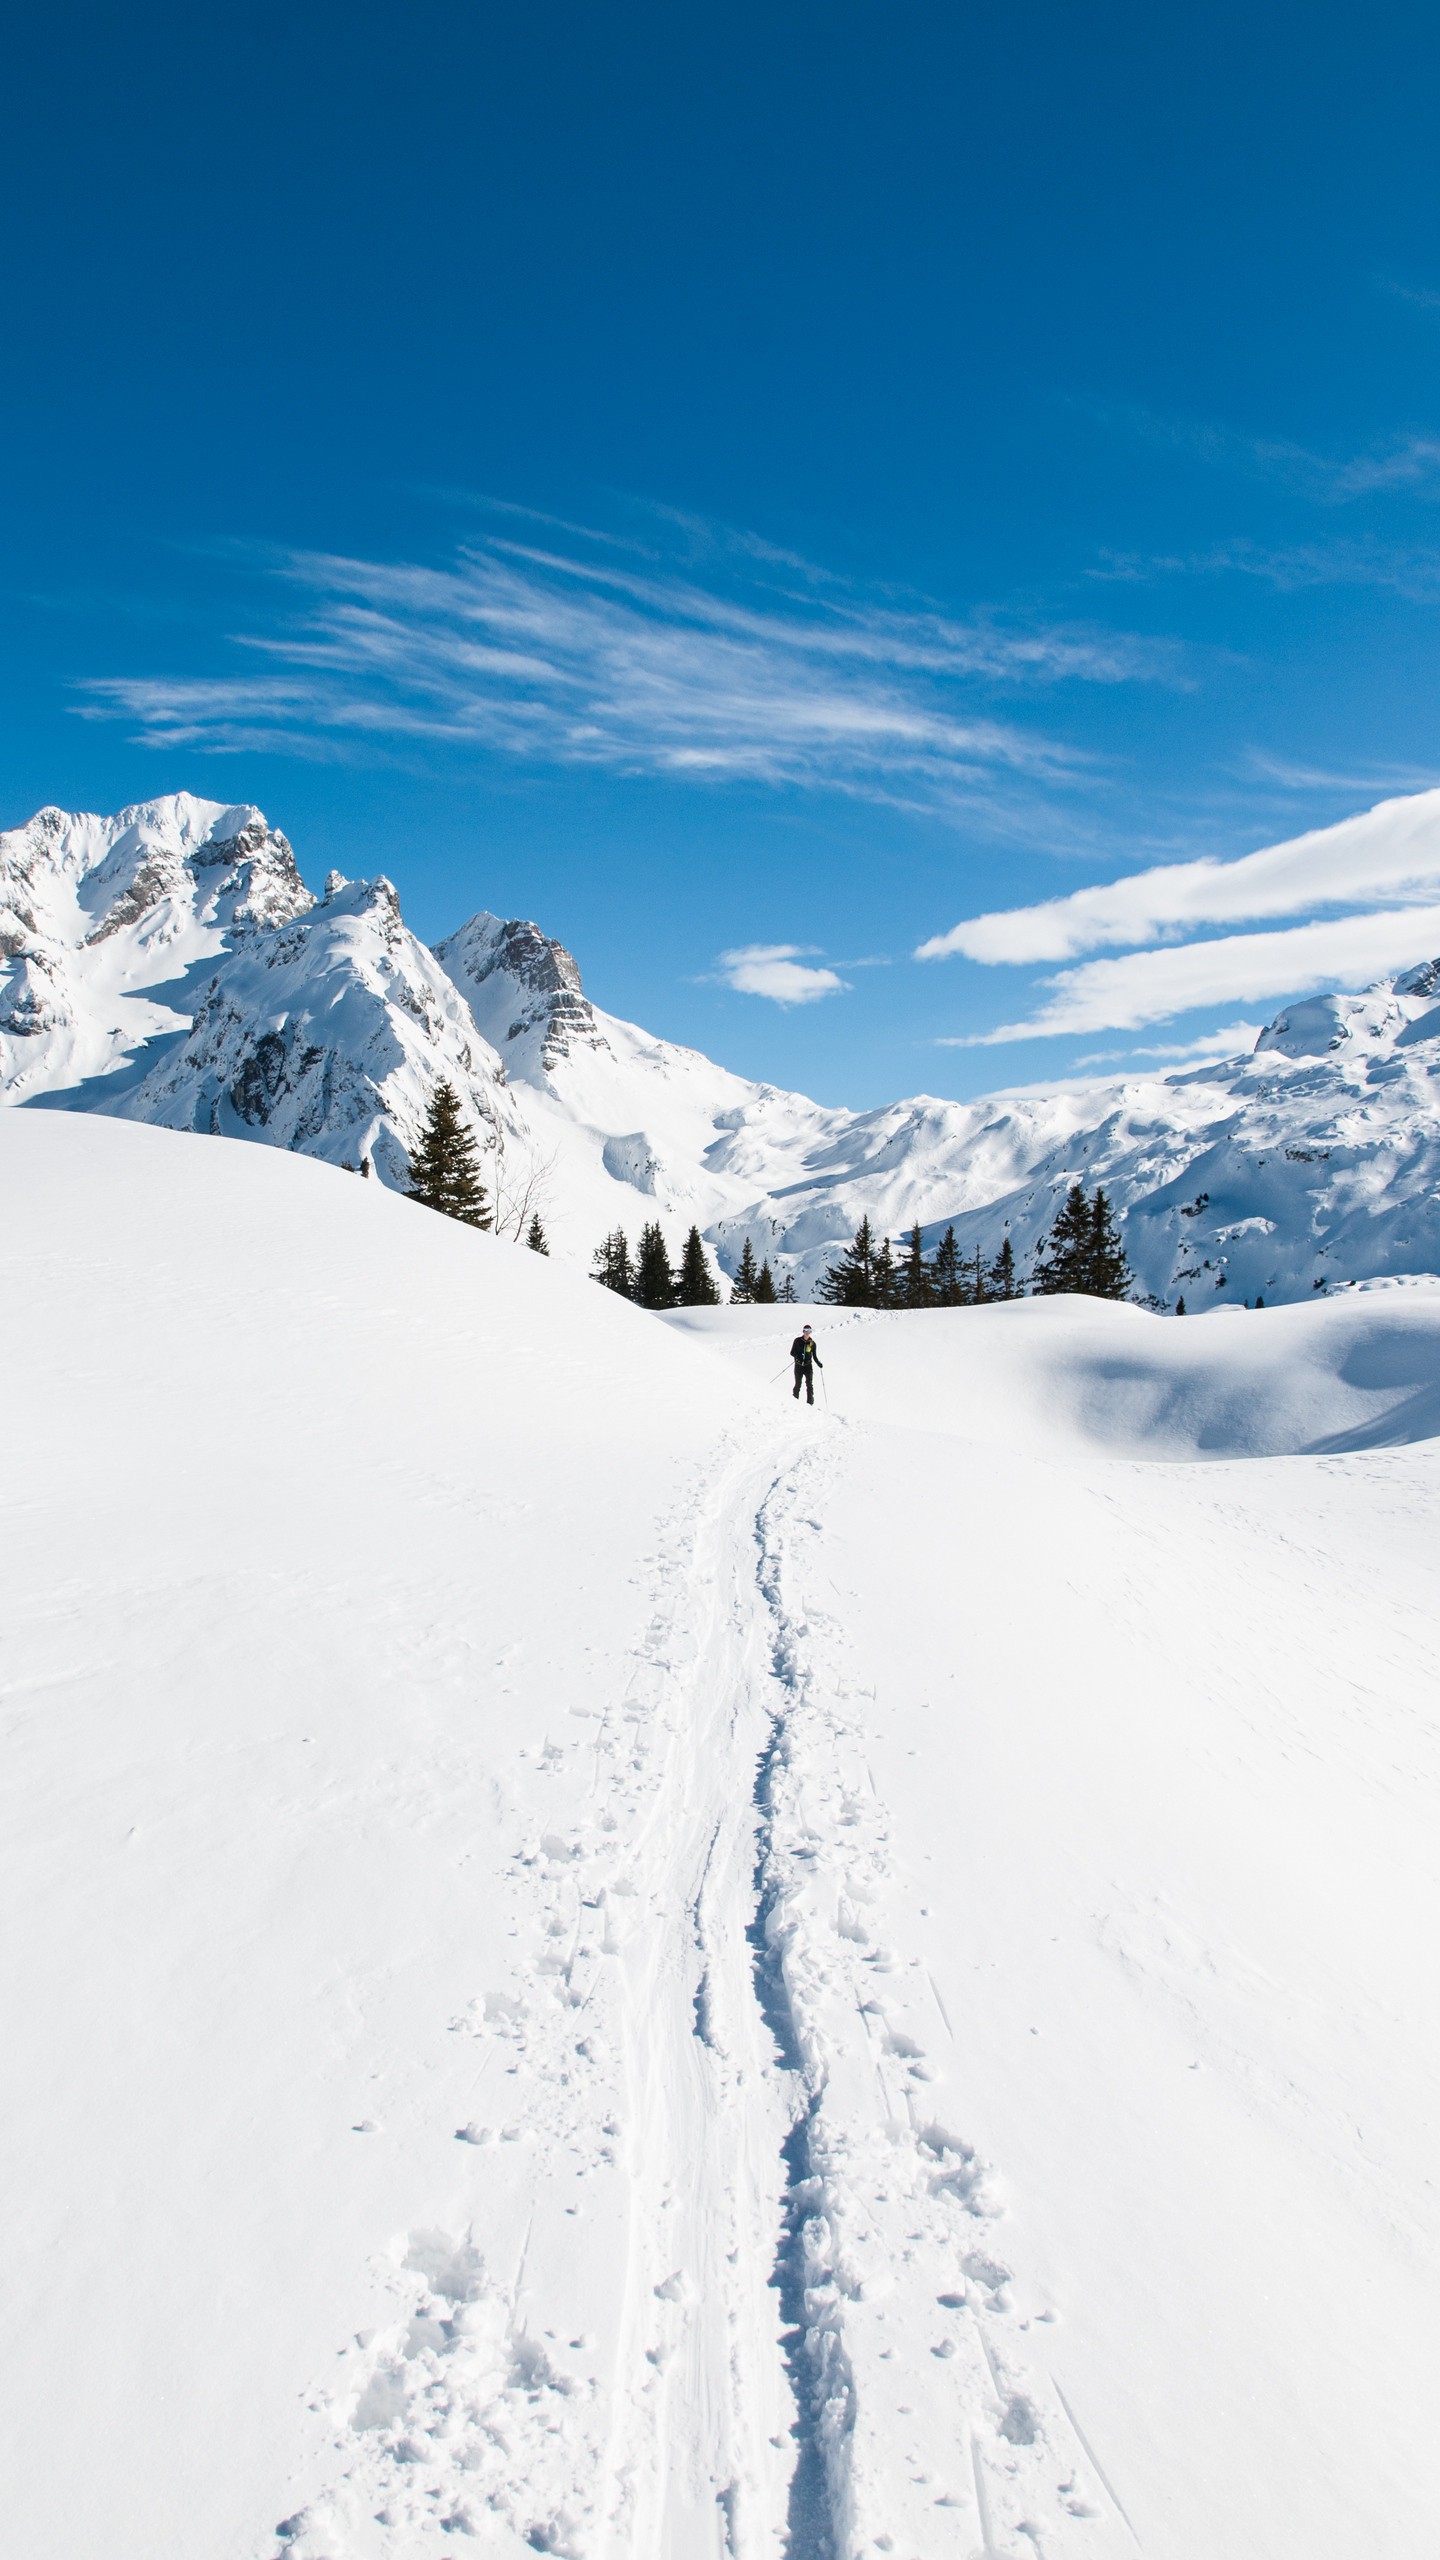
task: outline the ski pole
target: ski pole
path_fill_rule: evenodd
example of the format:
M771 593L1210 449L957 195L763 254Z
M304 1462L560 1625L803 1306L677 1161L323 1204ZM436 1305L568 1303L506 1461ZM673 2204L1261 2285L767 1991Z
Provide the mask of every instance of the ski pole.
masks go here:
M822 1391L824 1395L825 1403L825 1407L828 1414L828 1387L823 1366L821 1370L822 1382Z

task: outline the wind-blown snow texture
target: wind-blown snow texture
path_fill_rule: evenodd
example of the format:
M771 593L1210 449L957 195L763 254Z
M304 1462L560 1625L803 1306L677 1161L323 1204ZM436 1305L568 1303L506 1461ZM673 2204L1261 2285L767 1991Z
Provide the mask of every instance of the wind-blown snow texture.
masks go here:
M1250 1055L1186 1071L967 1104L922 1097L857 1114L745 1079L592 1007L572 956L532 924L479 914L430 952L405 928L392 884L331 881L321 904L309 898L287 844L257 812L176 796L102 820L49 810L0 841L0 1095L255 1140L357 1166L365 1158L397 1188L438 1079L448 1077L478 1138L501 1231L518 1234L538 1207L558 1254L586 1265L601 1234L658 1217L676 1250L694 1221L724 1269L734 1270L745 1235L806 1293L863 1215L892 1236L920 1222L930 1244L953 1221L965 1252L991 1258L1008 1231L1024 1270L1070 1181L1103 1182L1119 1209L1140 1290L1198 1313L1226 1294L1289 1301L1356 1279L1440 1270L1440 962L1356 996L1322 996L1286 1009ZM1402 837L1409 803L1372 812L1377 846Z
M1017 2560L1410 2559L1436 2542L1435 2006L1440 1288L1420 1281L1196 1326L1076 1300L914 1315L818 1317L829 1409L790 1400L785 1308L652 1319L567 1271L300 1157L73 1114L0 1113L1 1282L14 1345L4 1482L7 1778L0 1877L1 2171L12 2211L0 2335L6 2516L14 2548L81 2560L217 2551L255 2560L409 2560L459 2549L588 2560Z

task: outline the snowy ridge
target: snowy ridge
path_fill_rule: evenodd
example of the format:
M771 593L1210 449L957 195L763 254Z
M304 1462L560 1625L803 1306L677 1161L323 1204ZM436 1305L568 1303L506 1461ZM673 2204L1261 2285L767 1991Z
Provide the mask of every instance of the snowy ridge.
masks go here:
M142 1080L108 1106L120 1116L211 1135L253 1137L356 1167L366 1158L391 1186L402 1187L436 1082L451 1081L488 1157L519 1133L499 1059L478 1031L466 1004L434 957L403 928L395 889L387 879L353 885L333 874L322 902L265 937L243 940L205 988L190 1028Z
M1291 1300L1354 1280L1440 1268L1440 962L1408 972L1361 995L1324 996L1285 1009L1250 1055L1196 1068L963 1104L923 1096L859 1113L751 1081L595 1008L572 955L532 923L479 913L430 952L405 928L393 884L332 881L318 906L300 881L289 846L255 810L178 796L100 819L47 811L0 841L0 1095L279 1145L353 1167L366 1160L396 1188L438 1079L450 1079L481 1147L500 1232L515 1238L538 1209L556 1252L585 1268L601 1235L658 1218L676 1252L692 1222L732 1272L746 1237L806 1294L863 1216L892 1237L919 1223L930 1245L953 1222L965 1253L990 1260L1008 1234L1024 1271L1070 1181L1103 1182L1119 1209L1138 1286L1160 1303L1197 1312L1231 1297Z

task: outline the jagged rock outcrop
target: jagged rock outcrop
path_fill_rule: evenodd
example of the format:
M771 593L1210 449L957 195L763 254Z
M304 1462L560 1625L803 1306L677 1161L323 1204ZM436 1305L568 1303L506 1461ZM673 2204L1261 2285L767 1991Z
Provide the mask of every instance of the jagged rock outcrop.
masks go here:
M606 1046L594 1009L584 995L579 968L570 952L528 920L505 921L482 911L435 947L437 958L466 997L478 1025L514 1073L547 1075L581 1043L595 1050Z

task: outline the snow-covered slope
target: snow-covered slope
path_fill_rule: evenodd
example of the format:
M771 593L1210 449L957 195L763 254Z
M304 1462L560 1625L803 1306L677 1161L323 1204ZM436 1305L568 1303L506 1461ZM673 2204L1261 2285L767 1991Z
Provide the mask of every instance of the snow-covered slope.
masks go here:
M585 1267L601 1234L658 1218L677 1250L692 1221L731 1270L746 1238L806 1292L863 1215L892 1237L919 1222L931 1243L953 1221L965 1251L991 1257L1008 1231L1024 1270L1069 1181L1103 1182L1119 1206L1141 1290L1196 1313L1223 1292L1283 1301L1354 1279L1440 1270L1440 963L1358 995L1314 998L1279 1015L1253 1054L1186 1071L965 1104L920 1097L859 1114L752 1081L602 1012L586 999L575 959L532 923L479 914L429 952L405 927L392 884L331 882L318 906L301 886L288 845L256 813L181 797L101 820L45 812L0 845L0 1094L255 1139L354 1165L365 1158L396 1188L437 1079L449 1077L480 1140L502 1228L515 1234L539 1208L556 1251Z
M1421 1283L1194 1326L1079 1301L819 1322L831 1410L797 1411L781 1382L787 1310L653 1320L568 1272L298 1156L79 1114L0 1113L0 1287L16 1342L4 1487L6 1758L0 1888L1 2177L11 2208L0 2326L0 2460L9 2540L61 2560L141 2560L210 2549L251 2560L415 2560L468 2548L506 2560L800 2560L1041 2552L1050 2560L1409 2560L1436 2542L1435 2002L1440 1291Z

